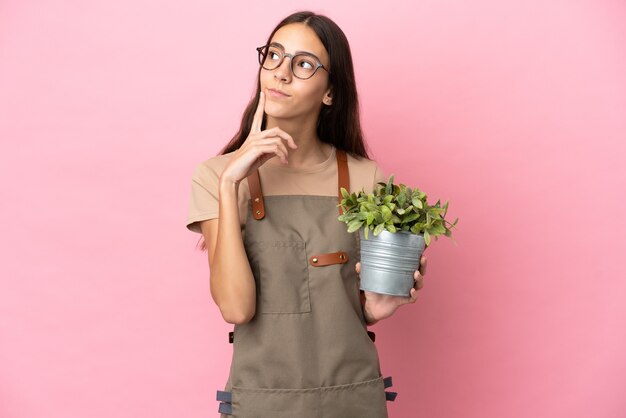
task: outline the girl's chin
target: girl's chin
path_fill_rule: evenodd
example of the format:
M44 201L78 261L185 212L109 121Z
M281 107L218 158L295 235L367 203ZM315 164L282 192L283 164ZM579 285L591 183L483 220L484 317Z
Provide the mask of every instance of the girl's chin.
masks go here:
M284 109L277 108L279 109L275 109L272 107L268 107L266 104L265 111L266 115L269 117L276 119L289 119L294 117L294 113L287 111Z

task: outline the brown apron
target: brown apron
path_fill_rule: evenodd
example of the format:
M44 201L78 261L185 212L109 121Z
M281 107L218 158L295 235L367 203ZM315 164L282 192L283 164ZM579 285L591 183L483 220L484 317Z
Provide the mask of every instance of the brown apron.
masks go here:
M234 348L230 374L224 391L217 391L221 418L387 418L386 400L395 400L396 392L384 392L391 384L391 378L382 378L373 332L368 332L362 310L358 278L354 267L359 255L358 234L348 233L345 223L338 221L340 186L349 190L348 166L345 151L336 150L338 169L338 196L294 195L262 196L258 170L248 177L251 196L244 238L244 244L256 283L256 314L250 322L235 326L230 338Z

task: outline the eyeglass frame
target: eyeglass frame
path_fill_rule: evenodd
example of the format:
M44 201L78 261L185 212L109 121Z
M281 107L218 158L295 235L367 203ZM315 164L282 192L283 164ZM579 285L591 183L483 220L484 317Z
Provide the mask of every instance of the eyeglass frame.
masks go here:
M256 48L258 55L259 63L261 67L267 70L272 71L280 67L286 57L290 57L290 63L289 67L293 76L299 79L306 80L312 78L316 74L318 69L321 68L325 70L330 76L330 71L321 63L318 57L310 53L302 52L295 54L291 54L284 51L284 48L271 44L266 45L262 46ZM318 63L310 77L305 78L299 77L295 74L293 67L294 57L302 55L314 58L316 61ZM264 67L261 61L262 51L264 48L268 48L272 46L282 50L282 56L280 61L275 68L271 69ZM264 60L268 58L266 54Z

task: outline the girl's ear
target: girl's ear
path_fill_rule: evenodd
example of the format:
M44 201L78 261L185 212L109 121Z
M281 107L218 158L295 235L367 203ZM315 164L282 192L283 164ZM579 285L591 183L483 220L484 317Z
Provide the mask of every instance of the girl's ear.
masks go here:
M332 87L326 91L326 92L324 96L323 101L324 104L329 106L332 105Z

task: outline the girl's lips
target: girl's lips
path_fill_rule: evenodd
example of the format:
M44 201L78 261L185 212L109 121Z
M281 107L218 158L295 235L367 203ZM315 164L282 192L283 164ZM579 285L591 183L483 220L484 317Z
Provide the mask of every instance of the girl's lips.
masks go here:
M284 98L291 97L287 95L279 92L273 89L268 89L268 94L272 97L280 98Z

